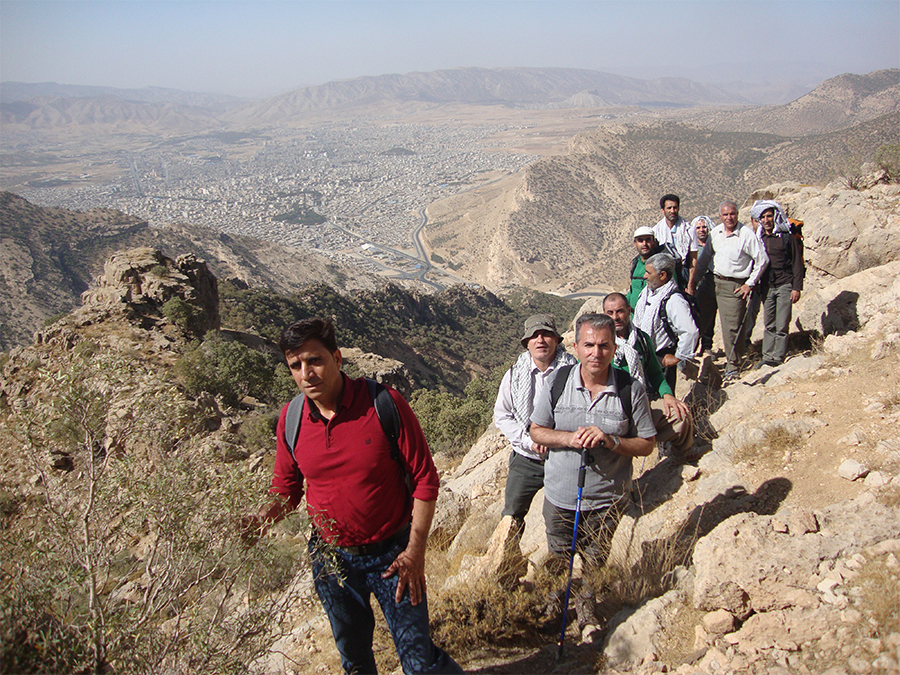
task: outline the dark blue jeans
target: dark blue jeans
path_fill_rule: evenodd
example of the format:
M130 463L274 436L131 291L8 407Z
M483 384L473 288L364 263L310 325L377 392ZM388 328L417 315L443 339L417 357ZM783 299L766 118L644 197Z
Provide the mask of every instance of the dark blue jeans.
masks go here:
M399 577L395 574L384 580L381 575L408 544L409 528L388 547L370 555L358 555L324 545L315 534L310 538L309 549L313 570L315 588L330 621L344 671L348 673L378 673L372 647L375 621L370 599L374 595L382 609L404 671L408 675L423 673L463 673L462 668L431 641L427 604L424 596L418 605L413 606L407 591L399 604L394 601Z

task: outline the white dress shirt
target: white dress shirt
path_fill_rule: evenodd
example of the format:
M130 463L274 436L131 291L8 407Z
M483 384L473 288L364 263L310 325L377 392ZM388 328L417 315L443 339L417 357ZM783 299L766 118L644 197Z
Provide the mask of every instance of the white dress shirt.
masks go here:
M636 304L633 324L652 337L658 351L674 346L676 358L680 360L691 360L699 337L699 332L694 322L688 302L680 293L674 292L677 287L674 278L653 291L648 284L642 291ZM677 337L677 344L674 345L665 329L660 313L660 304L667 295L666 314L669 322Z
M741 280L746 279L746 284L751 287L755 286L769 262L765 249L751 228L739 223L731 234L726 233L724 224L719 223L711 232L698 262L698 279L704 273L712 259L715 275Z
M698 242L695 231L684 218L679 217L674 228L670 228L666 219L662 218L653 228L654 234L660 245L670 245L678 254L678 258L682 263L686 262L689 253L698 251Z

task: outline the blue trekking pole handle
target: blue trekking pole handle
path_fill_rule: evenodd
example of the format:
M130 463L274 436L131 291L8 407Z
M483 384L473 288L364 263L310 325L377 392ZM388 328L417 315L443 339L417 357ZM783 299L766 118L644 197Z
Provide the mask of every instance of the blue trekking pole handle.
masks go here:
M586 477L586 465L588 460L589 452L589 448L582 448L581 457L581 464L579 468L578 479L578 488L574 523L568 570L568 575L563 610L562 623L558 645L557 659L561 658L563 654L563 649L567 620L567 612L569 603L574 561L574 557L576 550L578 529L579 525L582 499L582 495Z

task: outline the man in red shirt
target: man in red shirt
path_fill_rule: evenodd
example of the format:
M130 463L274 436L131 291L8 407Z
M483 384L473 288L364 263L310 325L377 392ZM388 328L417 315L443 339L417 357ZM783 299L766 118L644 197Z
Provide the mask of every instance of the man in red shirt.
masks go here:
M365 378L351 379L340 370L342 360L331 321L313 317L288 326L279 343L297 386L306 394L293 456L285 439L286 405L277 425L277 448L271 492L281 498L259 513L263 529L298 507L305 490L308 511L313 525L309 546L316 590L330 621L345 672L377 672L372 646L375 619L368 599L373 593L381 606L405 673L462 673L460 667L431 641L426 598L425 551L439 487L438 475L419 423L406 401L394 389L387 389L399 415L398 458L392 455L391 444L381 425Z

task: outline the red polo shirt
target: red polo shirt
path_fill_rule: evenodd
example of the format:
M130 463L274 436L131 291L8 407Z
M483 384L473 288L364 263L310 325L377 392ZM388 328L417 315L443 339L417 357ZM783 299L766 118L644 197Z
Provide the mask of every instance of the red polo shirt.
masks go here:
M284 439L284 430L287 405L282 409L277 428L277 448L271 492L279 495L296 508L303 496L305 479L307 508L310 516L324 539L336 545L353 546L382 541L411 520L412 505L400 466L391 456L390 444L383 431L364 378L350 379L343 373L344 387L338 409L331 421L323 418L307 397L304 403L299 434L295 449L296 463ZM388 387L399 413L401 426L398 443L405 468L411 478L414 498L424 501L434 501L438 495L439 478L419 423L408 404L398 392Z

